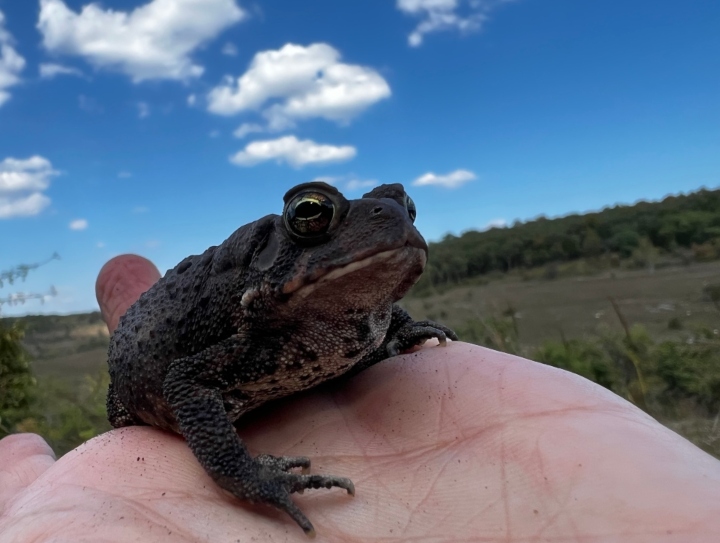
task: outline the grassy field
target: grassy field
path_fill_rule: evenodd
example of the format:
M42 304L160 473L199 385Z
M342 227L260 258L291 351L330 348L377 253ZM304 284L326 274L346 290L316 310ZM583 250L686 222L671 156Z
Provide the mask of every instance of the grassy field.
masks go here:
M652 273L645 270L605 272L599 275L563 278L552 280L524 280L518 276L511 276L489 282L485 285L460 287L425 298L412 298L402 301L405 308L417 319L431 318L458 328L471 319L478 319L500 314L510 308L514 311L518 325L520 342L527 346L536 346L547 339L574 338L596 333L602 327L621 330L621 325L609 299L613 297L628 322L645 326L651 336L661 339L680 336L683 328L701 325L720 330L720 311L703 294L703 288L710 283L720 283L720 262L712 262L660 269ZM668 324L673 318L675 330L670 330Z
M99 312L64 316L31 316L20 319L25 327L25 346L31 356L33 368L37 377L55 377L69 382L74 385L82 381L85 375L97 376L100 372L107 371L106 359L109 334Z

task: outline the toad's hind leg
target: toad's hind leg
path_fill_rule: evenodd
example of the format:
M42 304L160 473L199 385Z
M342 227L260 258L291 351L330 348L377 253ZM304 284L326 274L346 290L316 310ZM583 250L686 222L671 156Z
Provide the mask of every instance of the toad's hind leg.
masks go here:
M112 380L111 381L108 390L106 404L108 419L111 425L115 428L136 425L144 425L144 423L132 415L123 404L115 391Z
M252 502L268 504L288 513L308 535L314 535L314 529L311 523L290 498L290 494L312 488L342 488L354 495L354 486L349 479L331 476L312 475L289 472L295 468L309 468L309 459L302 457L274 457L266 454L253 458L239 437L227 415L219 390L209 386L208 380L193 370L208 367L205 362L199 363L204 353L199 353L190 359L176 360L170 367L164 383L164 395L174 414L181 432L197 459L211 477L223 488L239 498Z

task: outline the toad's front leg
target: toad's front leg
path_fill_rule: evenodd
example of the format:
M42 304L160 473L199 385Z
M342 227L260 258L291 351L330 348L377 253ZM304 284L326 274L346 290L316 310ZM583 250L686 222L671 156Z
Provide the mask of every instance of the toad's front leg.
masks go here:
M448 338L454 341L458 341L458 336L452 329L432 321L414 321L406 311L397 305L393 305L390 324L385 337L380 345L362 359L348 372L346 376L352 376L387 358L397 355L432 338L437 339L442 346L446 345Z
M175 360L171 365L164 382L163 393L177 421L181 432L195 456L210 476L223 488L239 498L252 502L268 504L288 513L308 535L314 535L314 529L311 523L290 498L290 494L312 488L325 488L338 487L346 489L349 494L354 494L354 485L349 479L331 476L310 475L290 472L293 468L309 469L310 461L304 457L275 457L263 454L254 459L238 435L227 415L220 391L223 385L217 369L218 358L227 357L230 352L239 353L233 344L236 339L231 338L219 345L201 352L191 357Z

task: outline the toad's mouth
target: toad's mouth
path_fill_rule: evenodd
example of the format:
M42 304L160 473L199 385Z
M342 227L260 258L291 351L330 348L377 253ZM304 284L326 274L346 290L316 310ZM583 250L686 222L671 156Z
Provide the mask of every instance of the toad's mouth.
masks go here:
M338 284L348 280L347 276L353 274L363 275L367 277L358 277L358 281L378 283L376 288L389 287L396 292L398 298L402 297L419 278L425 266L427 259L427 255L425 250L409 245L376 253L339 267L322 268L309 275L303 274L296 279L285 284L282 292L304 298L331 283Z

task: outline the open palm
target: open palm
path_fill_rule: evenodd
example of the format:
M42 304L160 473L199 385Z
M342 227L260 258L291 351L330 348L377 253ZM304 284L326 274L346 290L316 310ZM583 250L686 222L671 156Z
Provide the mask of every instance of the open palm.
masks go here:
M570 373L468 344L454 343L445 348L428 347L381 363L331 391L322 389L281 402L246 418L238 430L254 453L309 456L313 460L312 472L350 477L357 488L354 498L337 489L310 492L293 497L315 525L320 541L715 541L720 540L720 463L614 394ZM0 440L0 542L51 541L306 541L303 532L286 516L269 508L249 506L222 492L199 465L181 437L148 427L115 429L84 444L56 462L46 444L37 436L19 435ZM111 330L124 310L159 277L152 264L137 257L120 257L107 264L98 280L98 300Z

